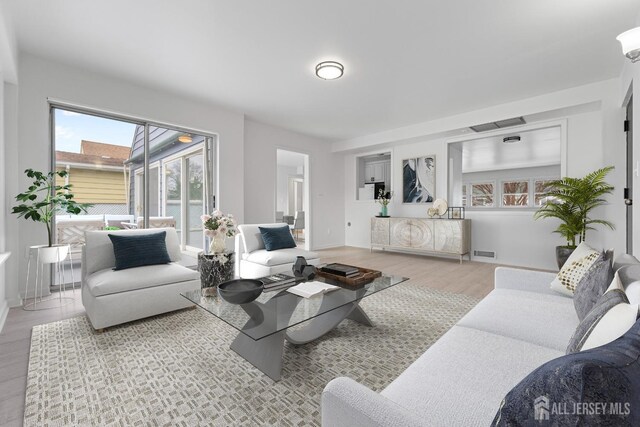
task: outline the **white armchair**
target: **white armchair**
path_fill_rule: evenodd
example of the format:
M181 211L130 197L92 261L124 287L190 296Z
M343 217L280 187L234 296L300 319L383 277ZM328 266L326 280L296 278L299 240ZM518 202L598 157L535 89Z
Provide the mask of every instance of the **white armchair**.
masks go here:
M235 243L236 261L236 276L244 278L257 278L284 272L290 272L293 264L298 256L302 256L306 258L308 264L312 265L316 265L320 263L319 255L317 253L298 248L290 248L271 251L267 251L261 236L259 227L282 227L288 225L283 223L276 223L274 224L247 224L238 226L239 233L236 237Z

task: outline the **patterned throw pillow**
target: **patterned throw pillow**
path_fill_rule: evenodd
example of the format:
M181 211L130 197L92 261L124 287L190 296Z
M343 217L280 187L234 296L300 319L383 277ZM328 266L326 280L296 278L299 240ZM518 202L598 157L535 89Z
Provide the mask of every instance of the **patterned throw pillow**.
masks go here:
M491 426L509 427L514 426L640 426L640 340L640 322L638 322L622 337L604 346L563 356L552 360L539 367L526 377L508 393L502 402Z
M604 257L603 254L595 250L582 241L567 260L558 274L551 284L551 289L568 296L573 296L578 284L587 273L593 264Z
M614 272L612 266L611 257L606 255L597 260L579 282L575 291L573 299L575 309L579 320L582 321L593 307L599 298L604 294L614 277Z

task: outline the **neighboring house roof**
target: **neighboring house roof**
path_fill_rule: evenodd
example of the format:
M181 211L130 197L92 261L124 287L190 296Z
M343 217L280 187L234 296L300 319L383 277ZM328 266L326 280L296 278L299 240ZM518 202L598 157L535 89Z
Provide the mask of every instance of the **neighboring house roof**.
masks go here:
M116 166L123 167L124 158L114 158L97 155L89 155L80 153L76 153L60 151L56 151L56 163L69 163L102 166Z
M123 146L103 143L85 140L81 140L80 154L102 157L103 158L108 158L124 160L129 159L131 148L127 146Z

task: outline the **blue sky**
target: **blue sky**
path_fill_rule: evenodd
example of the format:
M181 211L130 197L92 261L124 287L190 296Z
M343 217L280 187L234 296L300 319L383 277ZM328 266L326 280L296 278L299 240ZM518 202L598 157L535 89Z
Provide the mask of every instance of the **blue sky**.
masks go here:
M81 140L87 140L117 145L127 146L131 145L135 128L134 124L101 118L57 109L55 112L55 136L56 150L79 153L80 149L80 144Z

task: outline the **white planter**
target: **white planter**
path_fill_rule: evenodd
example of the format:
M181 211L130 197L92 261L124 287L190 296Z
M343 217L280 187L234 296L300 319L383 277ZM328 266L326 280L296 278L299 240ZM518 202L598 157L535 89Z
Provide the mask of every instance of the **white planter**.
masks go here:
M69 252L69 245L54 245L50 247L46 246L36 246L31 248L38 250L38 259L41 264L50 264L59 262L65 260Z

